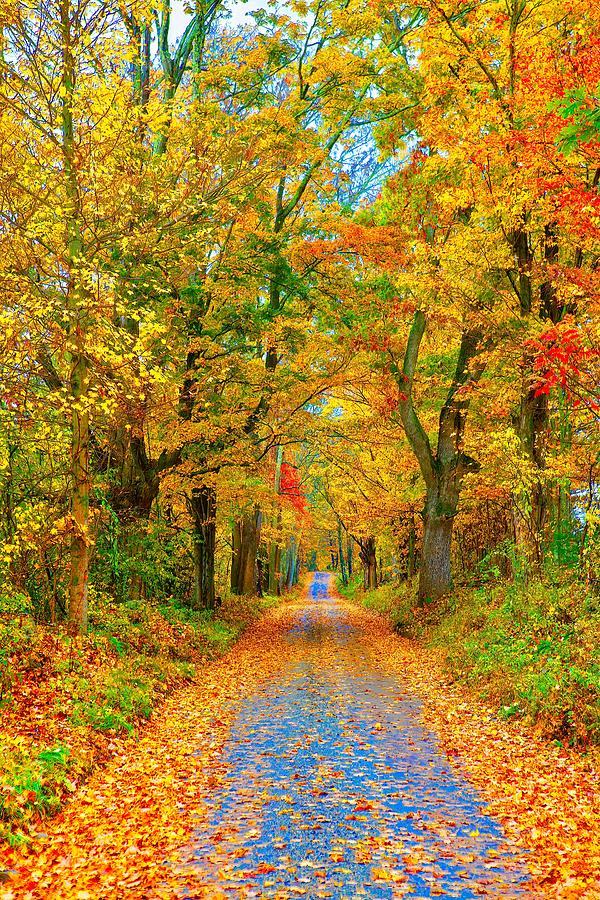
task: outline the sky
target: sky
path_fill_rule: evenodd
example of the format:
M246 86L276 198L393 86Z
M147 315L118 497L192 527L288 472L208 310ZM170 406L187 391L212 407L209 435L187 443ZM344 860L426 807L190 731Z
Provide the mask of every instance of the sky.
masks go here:
M250 21L246 18L250 12L267 7L267 0L247 0L247 2L240 2L240 0L233 0L227 5L233 14L229 20L230 26L235 26ZM183 0L173 0L172 5L171 28L171 38L175 39L182 34L190 18L184 11L184 4Z

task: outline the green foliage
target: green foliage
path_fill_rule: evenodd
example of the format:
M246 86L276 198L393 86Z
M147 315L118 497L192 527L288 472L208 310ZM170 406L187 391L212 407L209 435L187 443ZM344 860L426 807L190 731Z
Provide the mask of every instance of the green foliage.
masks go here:
M438 624L427 623L422 632L434 646L444 648L452 675L474 687L483 697L497 706L504 717L519 715L536 724L547 735L572 744L600 743L600 649L596 640L600 624L600 609L596 600L580 584L551 585L538 582L526 586L498 584L456 594Z
M192 574L187 534L170 531L161 520L150 522L147 532L122 528L114 513L104 500L103 507L106 511L107 527L99 533L95 556L94 583L99 590L125 602L130 599L132 584L137 582L142 586L144 595L160 601L173 597L182 597L189 593Z
M204 660L224 654L256 616L280 598L226 598L218 613L193 609L174 601L155 604L139 601L115 602L106 593L90 588L90 635L74 643L64 631L36 626L21 598L1 598L6 615L0 621L0 671L3 714L0 740L0 838L14 844L27 840L30 822L58 811L64 796L74 789L74 780L88 772L96 759L106 755L106 747L115 734L129 735L151 715L165 693L193 678ZM36 742L23 727L34 691L39 724L49 740ZM51 743L51 736L59 734L66 743Z
M155 673L138 671L129 667L121 666L98 674L91 682L84 678L74 679L73 690L73 709L70 719L75 726L89 726L98 731L126 731L130 733L138 720L149 718L153 711Z
M600 744L600 649L597 638L600 628L600 601L578 582L511 584L496 580L499 574L494 559L486 558L479 564L478 586L460 589L445 602L418 609L416 601L416 584L407 581L401 585L387 584L365 594L360 578L354 578L348 586L338 585L339 593L389 618L397 630L442 650L453 677L468 684L483 698L495 706L502 718L521 717L533 724L545 735L572 745Z
M379 586L376 590L364 592L362 577L358 575L352 578L346 587L338 579L338 590L341 595L351 600L359 602L365 607L389 618L394 628L400 632L409 631L413 622L413 612L416 601L416 583L407 581L400 584L394 583L387 583Z
M38 752L22 737L12 737L0 732L0 757L2 764L0 771L0 839L8 840L13 845L23 842L24 836L22 829L26 822L34 816L44 817L57 811L60 805L60 796L65 790L72 790L72 785L69 779L70 755L68 748L59 745L45 748Z
M348 584L344 585L340 576L336 580L336 587L339 594L347 599L354 600L358 598L362 592L364 593L362 574L355 574L348 580Z
M562 151L567 155L577 150L580 144L597 141L600 133L600 109L595 96L591 96L583 86L571 90L566 96L556 100L549 104L551 110L556 110L564 119L571 120L562 130L560 137Z

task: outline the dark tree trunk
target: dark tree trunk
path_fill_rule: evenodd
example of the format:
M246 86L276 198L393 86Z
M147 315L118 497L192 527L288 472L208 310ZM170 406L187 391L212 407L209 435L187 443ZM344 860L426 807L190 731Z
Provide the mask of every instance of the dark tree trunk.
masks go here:
M407 578L411 580L416 570L416 532L414 520L411 514L411 523L409 529L408 546L407 569Z
M338 551L340 566L341 578L344 585L348 585L348 579L345 560L342 537L342 527L341 522L338 522L337 534L338 542Z
M451 590L452 586L451 563L451 552L453 525L454 520L452 516L439 515L434 509L430 513L426 510L424 516L423 551L419 579L419 599L423 602L429 600L436 600Z
M286 571L285 582L286 590L289 592L297 582L297 570L298 550L296 540L292 535L286 550Z
M282 552L281 548L276 542L272 542L270 547L268 571L268 590L271 595L279 596L281 592L281 562Z
M263 585L264 580L265 576L264 567L264 561L259 555L256 560L256 590L257 596L261 598L264 596Z
M239 520L233 524L232 533L231 575L230 587L232 595L240 595L240 580L241 562L242 540L242 520Z
M364 587L366 591L377 588L377 572L376 543L374 537L370 537L360 541L360 551L359 556L363 565Z
M527 353L523 361L524 374L521 401L515 423L515 427L523 452L533 465L535 472L539 472L539 478L532 485L525 496L515 496L513 506L513 518L516 544L525 563L526 572L539 572L542 561L541 539L547 513L547 503L546 492L541 480L544 466L544 448L548 426L548 397L545 395L535 396L535 387L531 382L534 361L531 353Z
M330 550L331 568L332 570L336 571L338 567L338 561L337 550L333 539L330 535L329 542L330 540L329 552Z
M351 578L353 574L353 543L352 539L349 534L347 537L347 553L348 573L348 577Z
M426 326L425 314L417 309L407 344L402 373L396 372L400 389L399 408L404 429L420 467L426 489L426 499L423 514L424 532L418 592L420 602L437 599L451 589L451 551L453 523L458 507L464 473L478 468L477 463L463 453L462 446L469 403L468 394L461 390L466 384L476 382L483 372L483 366L477 363L481 339L479 328L468 328L463 331L453 381L440 413L437 446L435 455L413 405L412 392L420 345Z
M548 509L546 490L541 475L545 465L544 452L549 422L548 396L544 395L537 396L533 381L534 355L528 349L522 359L523 376L520 405L515 420L515 428L523 451L540 476L525 496L515 496L513 510L515 541L525 563L526 573L539 571L542 563L542 540ZM558 300L551 276L541 283L539 295L539 309L534 308L534 294L532 282L533 253L526 229L522 227L511 235L511 244L518 273L518 291L521 316L525 318L535 315L539 319L557 324L564 314L564 304ZM555 224L546 224L544 236L544 264L550 268L557 262L559 250Z
M119 522L120 539L131 573L128 584L118 583L118 573L114 573L116 591L123 599L127 596L134 600L144 600L146 588L141 570L144 559L144 542L153 505L159 494L161 479L165 472L178 465L182 454L178 449L170 453L164 452L154 460L148 456L143 436L128 437L124 430L113 436L113 454L111 458L96 452L96 462L100 471L109 471L113 483L108 495L109 503Z
M233 540L232 573L231 588L233 594L255 596L257 589L257 581L256 560L260 539L261 517L261 509L257 505L252 512L244 514L234 527Z
M215 557L217 500L216 491L213 486L204 485L197 488L193 488L189 504L194 526L193 539L194 579L193 602L194 607L200 609L215 609Z

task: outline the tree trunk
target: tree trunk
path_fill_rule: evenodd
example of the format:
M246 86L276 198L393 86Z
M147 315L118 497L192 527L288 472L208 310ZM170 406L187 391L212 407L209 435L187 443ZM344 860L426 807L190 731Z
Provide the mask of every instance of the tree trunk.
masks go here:
M538 573L541 567L542 557L541 539L547 512L545 490L541 480L544 463L544 446L548 424L548 399L546 395L535 397L535 391L531 384L530 374L525 375L519 412L516 423L516 431L525 455L539 474L538 480L534 483L525 496L516 496L513 511L516 544L525 563L526 573ZM527 359L524 364L527 373L533 369L533 360Z
M370 537L365 540L360 540L360 558L363 565L364 585L365 591L377 588L377 572L376 543L374 537Z
M353 544L352 539L349 534L347 537L347 553L348 573L348 577L351 578L353 574Z
M525 574L540 572L542 561L542 539L547 513L546 489L542 479L542 473L545 466L544 451L549 421L548 395L536 396L535 386L532 382L534 367L534 355L528 350L524 355L522 362L523 375L520 406L516 417L515 428L525 455L539 476L526 495L515 497L513 516L516 544L525 564ZM539 309L534 309L534 294L532 282L532 270L534 259L528 234L524 224L511 235L511 245L515 259L516 268L519 273L518 286L521 317L528 318L535 314L539 319L557 324L563 316L564 304L558 300L551 278L544 280L540 286ZM555 224L546 224L544 231L544 263L550 268L557 262L559 250Z
M419 576L419 586L418 593L420 602L435 601L452 589L451 565L451 548L454 517L439 515L433 510L424 514L424 527L422 560Z
M413 406L412 393L420 346L426 325L425 313L417 309L408 339L402 373L396 372L400 390L399 407L404 429L420 467L426 489L426 500L423 515L424 533L419 584L419 601L435 600L451 588L451 547L453 523L458 507L464 473L478 470L478 464L463 453L462 448L470 395L461 390L465 385L476 382L483 372L483 366L478 359L481 341L481 330L476 327L465 328L462 335L454 376L446 399L440 412L437 447L434 455L427 435Z
M411 523L409 529L408 549L407 568L407 578L411 580L416 570L416 531L413 517L411 516Z
M87 366L83 355L79 353L73 367L71 379L71 394L74 407L72 415L71 452L71 479L72 483L71 504L72 527L71 546L71 563L68 616L69 628L72 633L86 632L88 625L88 582L90 555L89 516L89 506L91 487L89 457L89 413L77 405L87 403Z
M348 583L348 579L344 554L342 538L342 527L341 522L338 522L337 534L338 540L338 550L342 583L346 586Z
M269 555L268 578L268 590L271 595L279 596L281 592L280 588L281 580L281 560L282 552L281 548L276 542L272 542L270 548Z
M329 547L331 563L330 563L332 571L337 571L338 567L338 560L337 549L334 542L334 540L330 535L330 545Z
M252 513L245 513L238 523L234 526L231 589L233 594L255 596L257 589L256 559L260 538L261 520L262 516L260 507L256 506Z
M232 530L232 544L230 589L233 595L240 595L240 579L241 563L242 541L242 520L240 519L234 523Z
M215 487L208 485L204 485L193 489L189 503L194 525L193 543L194 575L193 606L198 609L215 609L215 556L217 500Z
M268 589L270 594L279 596L281 589L281 571L280 573L282 549L276 540L273 540L269 548ZM281 472L284 454L282 446L277 446L275 453L275 461L274 488L277 495L281 493ZM282 521L282 511L281 506L279 503L274 523L279 534Z
M62 59L62 72L61 145L65 195L64 215L67 232L66 254L69 277L67 308L68 314L69 348L67 356L70 372L68 382L71 406L71 457L70 463L71 517L70 576L69 591L68 624L71 634L86 633L88 624L88 584L90 557L89 508L92 485L89 452L90 431L88 403L89 399L90 377L85 341L93 300L85 284L85 250L82 232L81 200L78 179L73 107L76 83L76 69L74 44L79 36L73 34L73 11L68 0L60 3Z
M297 569L298 549L295 537L291 536L287 549L286 556L286 589L288 593L297 582Z

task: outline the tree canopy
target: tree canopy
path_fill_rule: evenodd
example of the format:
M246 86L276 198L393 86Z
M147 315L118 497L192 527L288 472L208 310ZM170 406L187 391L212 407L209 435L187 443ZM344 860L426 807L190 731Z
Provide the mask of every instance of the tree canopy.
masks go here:
M505 568L537 576L549 559L595 581L597 564L599 152L598 133L598 13L587 3L519 0L410 4L298 2L259 11L247 25L231 24L227 3L190 6L184 33L175 34L170 6L63 1L4 7L1 106L2 451L0 505L4 591L26 596L40 622L67 619L73 634L87 630L89 593L148 600L175 595L196 607L210 607L228 590L244 594L290 587L313 548L331 543L341 560L354 545L370 585L420 572L420 602L446 594L458 569L464 575L491 553L503 556ZM166 570L158 563L166 544L173 549Z

